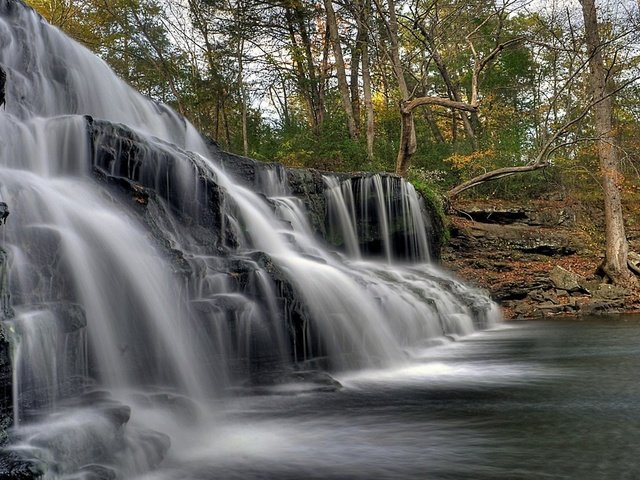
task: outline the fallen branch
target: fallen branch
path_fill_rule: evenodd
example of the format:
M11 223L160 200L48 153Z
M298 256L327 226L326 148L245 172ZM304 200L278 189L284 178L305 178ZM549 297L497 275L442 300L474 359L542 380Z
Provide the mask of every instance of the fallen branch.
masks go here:
M486 182L521 173L533 171L545 168L551 165L547 162L537 163L521 166L516 166L500 168L475 177L453 188L446 193L447 198L450 199L464 191Z

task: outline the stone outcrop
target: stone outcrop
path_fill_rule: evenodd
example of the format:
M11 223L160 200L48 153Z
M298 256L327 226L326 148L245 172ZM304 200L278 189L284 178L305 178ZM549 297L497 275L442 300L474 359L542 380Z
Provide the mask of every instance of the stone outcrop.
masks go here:
M556 289L564 290L568 292L576 292L581 290L581 284L585 284L585 279L579 275L576 274L565 269L557 265L549 272L549 278Z
M290 194L302 200L309 217L310 222L316 234L335 246L340 247L341 243L328 234L327 221L327 200L325 194L326 188L324 176L329 174L341 181L351 180L354 193L358 192L361 180L374 174L367 172L339 173L322 171L314 169L286 168L279 164L262 162L223 151L213 141L209 146L215 157L220 158L223 169L246 186L262 192L267 171L275 172L275 177L284 182ZM422 211L428 231L429 247L434 258L439 259L444 242L445 230L443 219L437 214L435 206L425 199L422 206ZM373 223L367 224L360 223L359 228L363 233L362 248L367 251L367 245L374 245L380 242L378 226ZM390 179L391 192L386 192L386 197L391 205L401 202L400 187L401 177L394 174L384 174L384 177ZM406 232L406 225L399 222L392 226L392 236L396 236L393 243L400 246L405 243L402 237Z

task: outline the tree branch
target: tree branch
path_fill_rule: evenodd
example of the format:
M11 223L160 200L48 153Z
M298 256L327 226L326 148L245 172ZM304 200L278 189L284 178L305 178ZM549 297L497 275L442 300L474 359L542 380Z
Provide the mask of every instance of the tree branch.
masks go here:
M550 165L547 161L543 163L537 163L526 165L500 168L477 176L453 188L446 193L446 198L451 199L466 190L472 188L485 182L521 173L533 171L545 168Z
M445 97L437 97L423 96L425 97L420 97L410 100L401 102L401 113L405 114L409 114L416 108L423 105L436 105L448 108L470 112L478 112L478 107L468 103L456 101Z
M554 133L547 141L536 157L534 161L526 165L507 167L497 169L477 176L455 187L447 192L445 196L450 200L464 191L486 182L521 173L533 171L545 168L550 165L548 158L553 152L565 146L577 143L577 141L566 142L562 144L554 146L554 143L567 132L569 128L581 121L591 110L594 106L615 94L640 78L640 77L635 77L625 82L617 88L606 95L591 101L578 116L568 121L559 128ZM584 139L585 142L592 139Z

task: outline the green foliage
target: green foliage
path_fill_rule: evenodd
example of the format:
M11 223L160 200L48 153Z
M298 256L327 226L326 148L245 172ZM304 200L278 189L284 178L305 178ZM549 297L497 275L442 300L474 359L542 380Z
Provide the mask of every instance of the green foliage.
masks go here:
M246 113L248 154L260 160L279 161L287 165L342 171L394 171L400 139L400 86L390 58L388 14L372 7L368 18L362 18L356 2L336 3L342 47L348 65L352 65L359 22L366 22L375 122L374 158L367 157L362 68L358 65L359 138L349 138L344 110L337 87L332 47L327 41L322 3L311 0L272 1L216 0L180 2L168 0L26 0L46 18L104 58L118 74L144 94L167 103L191 120L204 133L234 153L244 153L243 109ZM485 171L529 162L558 127L581 112L591 95L585 69L580 69L586 57L574 26L567 23L567 11L541 8L533 13L513 5L513 11L502 11L503 2L468 2L461 0L395 0L399 21L398 39L402 72L412 95L452 98L454 88L461 101L469 101L474 60L468 37L479 58L484 58L501 42L522 36L536 40L511 44L488 63L479 78L480 105L478 115L469 115L476 139L466 133L460 112L435 106L414 111L418 148L412 158L411 180L423 191L444 191ZM507 178L467 191L465 195L508 197L549 196L562 191L584 196L597 187L596 151L575 139L594 137L592 116L586 116L558 140L571 143L552 154L553 168ZM636 82L617 94L615 117L624 163L624 188L634 190L640 169L637 123L640 118L640 89ZM609 36L603 53L615 61L610 72L614 83L633 76L639 60L631 41L619 32L638 31L617 18L606 24L602 34ZM436 180L428 176L438 171Z

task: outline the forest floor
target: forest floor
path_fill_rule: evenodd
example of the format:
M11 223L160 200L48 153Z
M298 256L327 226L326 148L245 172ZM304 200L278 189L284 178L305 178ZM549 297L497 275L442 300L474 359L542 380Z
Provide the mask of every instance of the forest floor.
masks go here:
M598 268L604 257L604 220L600 205L590 202L563 199L520 202L474 200L456 203L454 214L449 217L451 238L442 254L442 265L455 272L462 279L486 290L503 307L505 318L536 318L560 315L585 315L640 311L640 292L607 284L598 274ZM635 220L640 220L640 202L631 202L624 207L627 214L627 233L632 251L640 252L640 227Z

